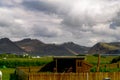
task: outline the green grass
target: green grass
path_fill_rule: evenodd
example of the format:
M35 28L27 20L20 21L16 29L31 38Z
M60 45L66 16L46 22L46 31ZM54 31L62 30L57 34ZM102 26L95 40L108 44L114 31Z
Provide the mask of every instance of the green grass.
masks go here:
M115 56L101 56L100 61L101 64L107 64L111 62L113 58L117 57ZM98 57L96 56L91 55L87 55L86 58L87 62L91 63L95 65L96 65L98 61Z
M2 80L10 80L10 74L14 73L15 69L13 68L3 68L5 69L0 69L2 71L3 77L2 75Z

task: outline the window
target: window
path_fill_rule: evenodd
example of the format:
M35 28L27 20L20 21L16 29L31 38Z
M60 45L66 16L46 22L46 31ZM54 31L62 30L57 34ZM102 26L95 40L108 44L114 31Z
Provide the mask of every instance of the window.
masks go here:
M78 67L81 67L82 66L82 62L78 62Z

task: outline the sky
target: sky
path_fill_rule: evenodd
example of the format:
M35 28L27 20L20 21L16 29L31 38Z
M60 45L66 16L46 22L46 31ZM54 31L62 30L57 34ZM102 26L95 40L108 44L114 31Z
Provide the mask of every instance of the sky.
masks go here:
M120 42L120 0L1 0L0 3L0 38L8 37L12 40L20 40L26 38L38 39L46 43L56 43L58 44L66 42L74 42L80 45L88 46L92 46L98 42Z

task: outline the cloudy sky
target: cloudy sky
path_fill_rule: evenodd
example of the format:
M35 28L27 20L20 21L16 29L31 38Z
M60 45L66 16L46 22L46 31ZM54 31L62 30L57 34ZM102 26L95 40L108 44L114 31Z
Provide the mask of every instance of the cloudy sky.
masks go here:
M0 3L0 38L8 37L12 40L19 40L25 38L29 38L38 39L44 42L49 43L61 43L65 42L72 41L78 44L87 46L91 46L98 42L109 42L120 41L120 0L1 0Z

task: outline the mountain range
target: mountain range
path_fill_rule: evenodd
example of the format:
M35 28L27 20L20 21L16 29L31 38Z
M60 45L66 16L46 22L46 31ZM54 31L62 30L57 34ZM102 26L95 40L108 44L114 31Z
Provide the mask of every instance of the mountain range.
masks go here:
M68 56L77 55L82 53L86 53L90 48L89 47L81 46L78 45L72 42L69 42L61 44L57 45L59 44L48 44L44 43L39 40L35 39L31 39L29 38L14 42L7 38L3 38L1 39L0 40L0 53L11 53L22 54L27 53L31 55L47 56Z
M105 43L101 42L100 42L96 44L92 47L81 46L72 42L68 42L61 44L48 44L36 39L31 39L29 38L18 41L14 41L16 42L9 40L11 39L6 38L2 38L1 40L0 38L0 53L15 53L19 55L22 54L27 53L31 55L47 56L70 56L74 55L87 54L120 54L120 42Z

